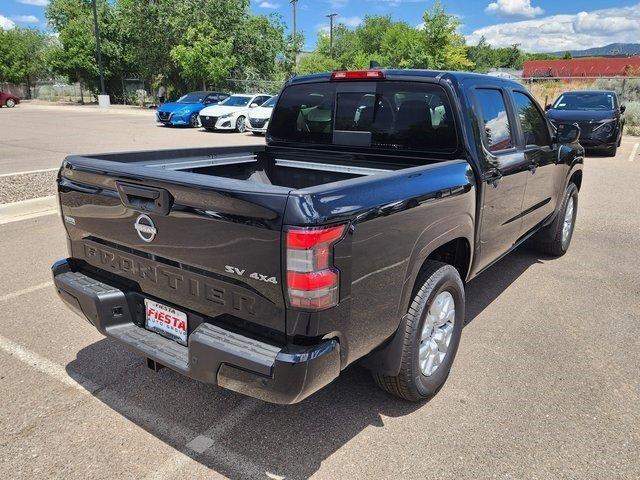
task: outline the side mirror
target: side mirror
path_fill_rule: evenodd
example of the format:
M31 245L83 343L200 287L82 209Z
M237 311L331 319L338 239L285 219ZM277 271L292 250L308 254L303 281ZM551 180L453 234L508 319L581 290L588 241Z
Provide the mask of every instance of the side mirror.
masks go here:
M556 142L562 144L569 144L577 142L580 136L580 129L577 124L559 123L557 125Z
M250 108L255 108L259 106L259 104L257 103L252 103L250 106Z
M622 105L620 107L620 112L621 114L625 112L626 110L626 106Z
M552 105L551 104L547 104L545 107L545 111L549 111L552 107Z

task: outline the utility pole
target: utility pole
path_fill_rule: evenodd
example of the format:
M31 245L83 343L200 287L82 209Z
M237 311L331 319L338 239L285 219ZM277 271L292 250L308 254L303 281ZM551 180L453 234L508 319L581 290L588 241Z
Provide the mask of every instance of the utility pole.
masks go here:
M339 14L335 13L332 13L325 16L330 19L330 55L333 59L333 38L334 18Z
M294 56L294 65L297 65L297 23L296 8L298 0L290 0L291 6L292 4L293 20L293 36Z
M96 0L92 0L93 19L94 23L94 29L96 40L96 45L98 65L99 69L100 83L101 91L99 95L99 104L101 107L105 107L109 106L110 102L109 96L106 91L105 87L103 66L101 54L100 35L97 14Z

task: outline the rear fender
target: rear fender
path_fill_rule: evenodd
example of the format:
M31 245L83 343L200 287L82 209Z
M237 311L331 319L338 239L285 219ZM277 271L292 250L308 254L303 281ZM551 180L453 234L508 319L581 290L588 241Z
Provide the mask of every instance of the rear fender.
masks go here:
M400 321L397 329L386 343L363 360L363 365L368 368L384 375L393 376L397 375L400 369L407 312L420 273L424 264L431 254L440 247L453 240L464 238L468 243L470 250L470 259L473 258L473 240L474 228L473 215L474 207L472 204L468 212L444 218L428 227L417 240L412 253L402 289L401 299L398 306L398 315ZM461 275L464 281L469 271L469 264Z

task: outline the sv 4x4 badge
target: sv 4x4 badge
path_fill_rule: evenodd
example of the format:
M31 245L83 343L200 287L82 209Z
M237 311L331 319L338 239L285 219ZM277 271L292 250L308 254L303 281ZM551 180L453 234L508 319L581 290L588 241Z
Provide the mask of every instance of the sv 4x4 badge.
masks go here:
M276 276L269 276L253 272L248 275L248 277L257 280L262 281L268 283L277 284ZM245 276L246 269L240 269L236 267L225 265L225 271L228 273L240 276Z

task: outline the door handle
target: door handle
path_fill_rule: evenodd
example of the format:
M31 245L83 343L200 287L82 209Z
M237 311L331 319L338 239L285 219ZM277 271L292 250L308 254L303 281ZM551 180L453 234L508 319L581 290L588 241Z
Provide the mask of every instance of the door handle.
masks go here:
M483 180L487 182L487 183L495 188L497 188L499 182L503 176L501 172L500 171L496 169L492 169L492 170L487 171L483 177Z

